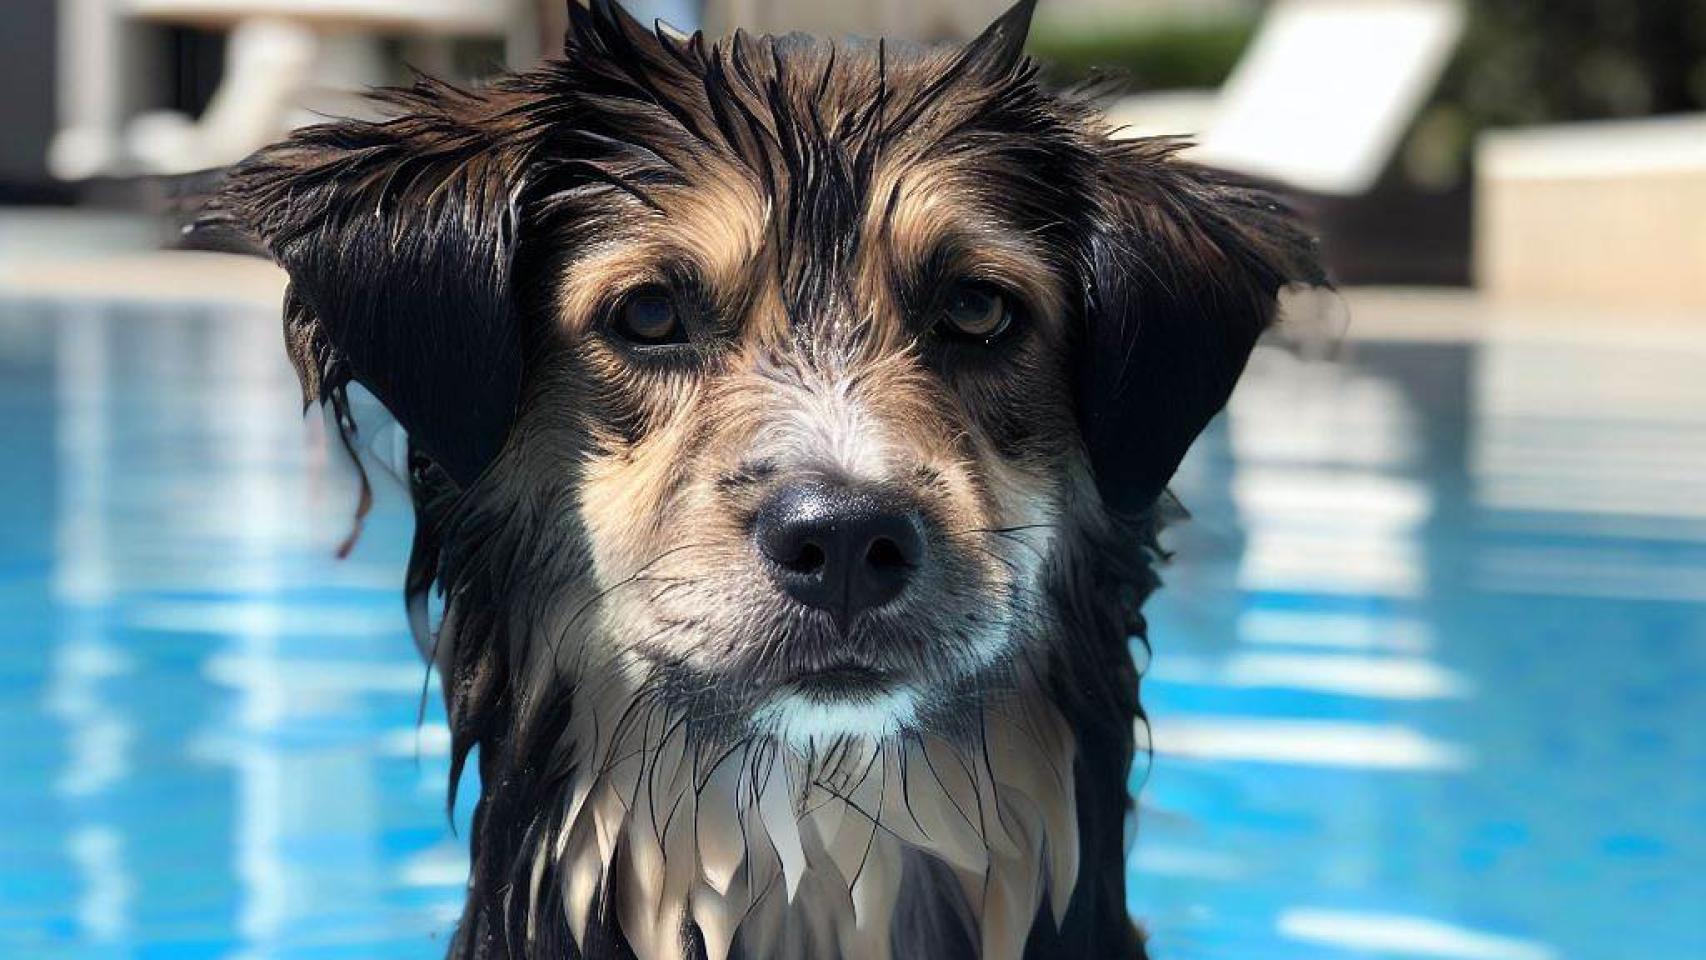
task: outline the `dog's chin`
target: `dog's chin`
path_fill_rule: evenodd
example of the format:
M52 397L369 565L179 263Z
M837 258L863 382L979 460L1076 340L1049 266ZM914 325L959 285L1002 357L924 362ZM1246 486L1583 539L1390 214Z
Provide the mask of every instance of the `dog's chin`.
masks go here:
M880 742L919 728L925 722L933 684L917 670L848 659L824 665L815 665L760 677L739 670L702 672L678 663L664 670L657 688L691 724L698 734L714 742L763 738L803 750L850 738Z
M853 663L805 673L778 687L752 715L752 730L795 748L807 749L850 738L877 741L893 738L917 726L923 697L923 690L894 673Z
M699 653L733 647L744 652L729 658L678 656L651 660L649 686L686 720L699 737L712 743L763 738L802 748L844 739L881 741L916 732L955 733L963 716L988 692L1004 689L1010 679L1000 666L1006 642L989 644L978 656L951 656L951 645L935 641L929 623L866 619L849 636L834 632L822 623L793 624L780 640L681 644Z

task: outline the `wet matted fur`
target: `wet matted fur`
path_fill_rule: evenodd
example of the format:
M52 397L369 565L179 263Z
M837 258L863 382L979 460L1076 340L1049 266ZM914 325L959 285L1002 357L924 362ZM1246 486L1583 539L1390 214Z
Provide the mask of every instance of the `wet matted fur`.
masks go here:
M392 119L311 126L238 166L226 180L221 214L260 239L289 272L285 335L308 399L344 409L349 384L369 388L408 430L418 523L406 590L417 637L442 674L457 769L477 746L480 777L467 907L450 953L457 957L816 958L1141 957L1141 938L1125 912L1124 855L1139 707L1132 643L1142 641L1165 486L1193 438L1222 406L1286 284L1320 282L1311 241L1270 196L1179 159L1175 140L1113 140L1088 95L1045 91L1022 50L1032 5L1023 2L963 49L738 34L717 43L644 27L602 0L575 4L565 57L472 91L429 81L382 94ZM754 520L779 488L808 478L903 503L924 544L899 597L853 617L794 603L754 543ZM880 681L824 690L807 680L847 671Z

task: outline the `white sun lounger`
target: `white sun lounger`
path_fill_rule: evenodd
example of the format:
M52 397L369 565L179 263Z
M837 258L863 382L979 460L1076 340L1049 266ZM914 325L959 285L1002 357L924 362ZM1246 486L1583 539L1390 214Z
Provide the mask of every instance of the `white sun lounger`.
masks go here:
M1460 0L1281 0L1271 6L1251 44L1220 91L1172 92L1136 97L1115 107L1115 121L1127 125L1131 135L1178 134L1197 138L1194 159L1326 194L1355 195L1368 191L1390 163L1400 141L1438 81L1461 34L1465 14Z
M492 36L505 38L512 60L530 59L532 8L525 0L62 0L60 19L61 52L58 82L61 120L49 157L54 174L66 179L140 172L177 172L229 163L294 126L304 92L319 88L355 88L386 79L377 75L371 40L384 33L410 37ZM142 67L135 55L132 25L147 22L230 30L225 77L202 119L155 113L136 118L132 83Z

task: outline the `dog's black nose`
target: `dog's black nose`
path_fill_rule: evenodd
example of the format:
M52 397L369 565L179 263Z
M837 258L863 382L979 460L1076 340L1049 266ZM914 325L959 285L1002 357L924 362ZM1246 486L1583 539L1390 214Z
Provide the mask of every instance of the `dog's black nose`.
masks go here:
M802 604L831 613L844 633L858 614L881 607L900 595L923 559L925 547L919 515L890 498L868 491L825 483L786 484L762 505L755 519L754 534L759 551L769 562L771 576L783 591Z

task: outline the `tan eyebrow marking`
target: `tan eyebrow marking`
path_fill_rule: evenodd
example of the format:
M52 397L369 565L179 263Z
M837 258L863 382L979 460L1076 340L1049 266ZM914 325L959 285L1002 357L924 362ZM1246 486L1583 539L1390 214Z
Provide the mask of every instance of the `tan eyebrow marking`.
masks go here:
M558 318L568 331L582 330L595 319L600 308L622 293L647 283L665 281L672 267L688 266L719 300L736 301L764 253L770 206L750 181L734 170L718 168L700 182L684 187L661 188L652 192L656 210L629 203L632 212L617 217L611 235L582 251L568 268L557 293Z
M945 252L953 268L965 276L1002 285L1022 296L1041 316L1053 320L1064 314L1065 296L1056 272L1030 236L1004 223L965 181L976 174L946 160L930 159L905 164L879 180L867 206L865 228L869 238L860 269L868 284L892 288L910 271L918 271Z

